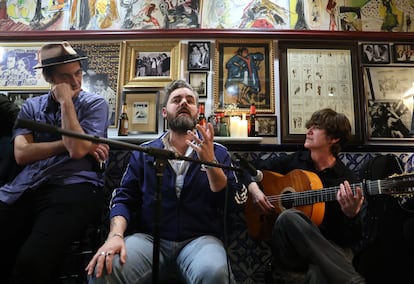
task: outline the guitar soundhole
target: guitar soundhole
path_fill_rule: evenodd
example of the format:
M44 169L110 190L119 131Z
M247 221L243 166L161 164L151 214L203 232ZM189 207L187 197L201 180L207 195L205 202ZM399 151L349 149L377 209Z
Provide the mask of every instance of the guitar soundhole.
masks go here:
M294 197L292 193L294 192L294 189L290 188L286 188L288 189L283 190L281 200L281 204L284 209L288 209L294 207Z

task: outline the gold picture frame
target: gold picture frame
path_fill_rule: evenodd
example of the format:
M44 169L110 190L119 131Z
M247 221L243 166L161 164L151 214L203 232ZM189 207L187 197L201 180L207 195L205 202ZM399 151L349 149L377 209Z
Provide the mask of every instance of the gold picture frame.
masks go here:
M50 84L44 80L42 73L42 69L32 69L38 62L38 52L42 44L43 43L29 43L25 44L21 43L0 43L0 89L5 90L45 90L50 89Z
M72 47L80 54L88 57L88 59L82 62L83 76L82 88L87 91L95 93L104 97L108 103L109 107L109 128L117 127L119 103L119 95L120 91L119 84L119 65L121 45L121 41L75 41L71 43Z
M158 90L156 91L135 91L129 90L123 92L123 97L127 105L127 112L129 120L129 133L132 134L146 133L150 134L154 134L158 133L158 100L159 94Z
M251 104L255 102L257 113L275 114L274 74L274 49L272 40L217 40L215 46L215 65L214 94L214 111L221 112L232 109L233 113L236 108L239 113L248 112ZM250 58L251 66L247 66L246 60L242 59L247 56ZM246 66L242 71L240 66Z
M122 44L122 59L121 57L122 82L124 87L163 87L168 83L179 78L180 64L180 52L181 48L178 41L159 40L143 41L136 40L138 41L124 41ZM148 64L148 60L151 60L151 65ZM158 60L163 63L158 64Z

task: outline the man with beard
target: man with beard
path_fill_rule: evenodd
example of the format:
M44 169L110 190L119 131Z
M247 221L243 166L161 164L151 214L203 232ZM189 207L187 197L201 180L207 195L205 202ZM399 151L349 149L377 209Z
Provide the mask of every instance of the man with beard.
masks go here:
M160 280L164 280L173 273L175 277L187 283L235 283L221 238L223 234L222 215L218 212L223 212L226 191L240 189L233 171L202 165L198 163L170 158L163 171L163 182L160 187L162 214L159 223L160 246L159 260ZM157 185L157 171L154 166L155 157L141 151L133 151L119 187L114 190L110 208L110 230L107 239L87 266L87 271L90 276L90 283L151 283L153 275L152 266L154 227L154 209ZM203 127L197 124L198 112L198 95L188 83L178 79L166 87L162 115L169 123L169 130L156 139L142 145L146 147L165 149L190 158L227 165L231 165L231 158L225 147L213 142L214 130L210 123Z

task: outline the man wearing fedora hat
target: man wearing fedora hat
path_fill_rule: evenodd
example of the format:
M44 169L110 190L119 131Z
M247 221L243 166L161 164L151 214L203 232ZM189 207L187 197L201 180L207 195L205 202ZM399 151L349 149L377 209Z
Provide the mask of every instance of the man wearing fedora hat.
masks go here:
M100 219L104 202L103 183L103 172L99 167L99 161L105 161L108 157L109 149L108 145L93 143L89 141L31 129L22 128L17 125L13 131L15 161L24 168L11 182L0 187L0 216L2 255L0 262L0 283L55 283L64 252L73 241L80 238L89 224L96 222ZM69 131L101 137L106 137L108 124L108 104L102 96L83 91L81 87L82 79L81 61L87 58L81 56L66 42L43 45L38 54L39 63L33 68L42 68L43 78L52 85L48 94L28 99L19 112L18 119L32 120L56 126Z

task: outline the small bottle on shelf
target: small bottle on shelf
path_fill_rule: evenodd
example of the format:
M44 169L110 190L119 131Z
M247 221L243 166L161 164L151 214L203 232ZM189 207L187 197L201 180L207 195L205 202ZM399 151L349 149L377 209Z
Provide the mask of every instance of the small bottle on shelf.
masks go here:
M252 103L250 107L249 115L250 115L249 119L248 132L248 136L250 137L254 137L257 135L256 116L256 108L255 103Z
M128 130L129 124L127 112L127 106L126 102L124 102L122 108L122 112L119 118L118 132L118 136L127 136L128 134Z
M219 120L219 135L217 136L221 136L225 137L229 136L228 129L228 125L225 120L224 117L224 113L220 113L218 114Z
M205 104L204 102L200 102L199 105L199 111L198 122L200 125L205 127L207 123L207 122L205 114Z

